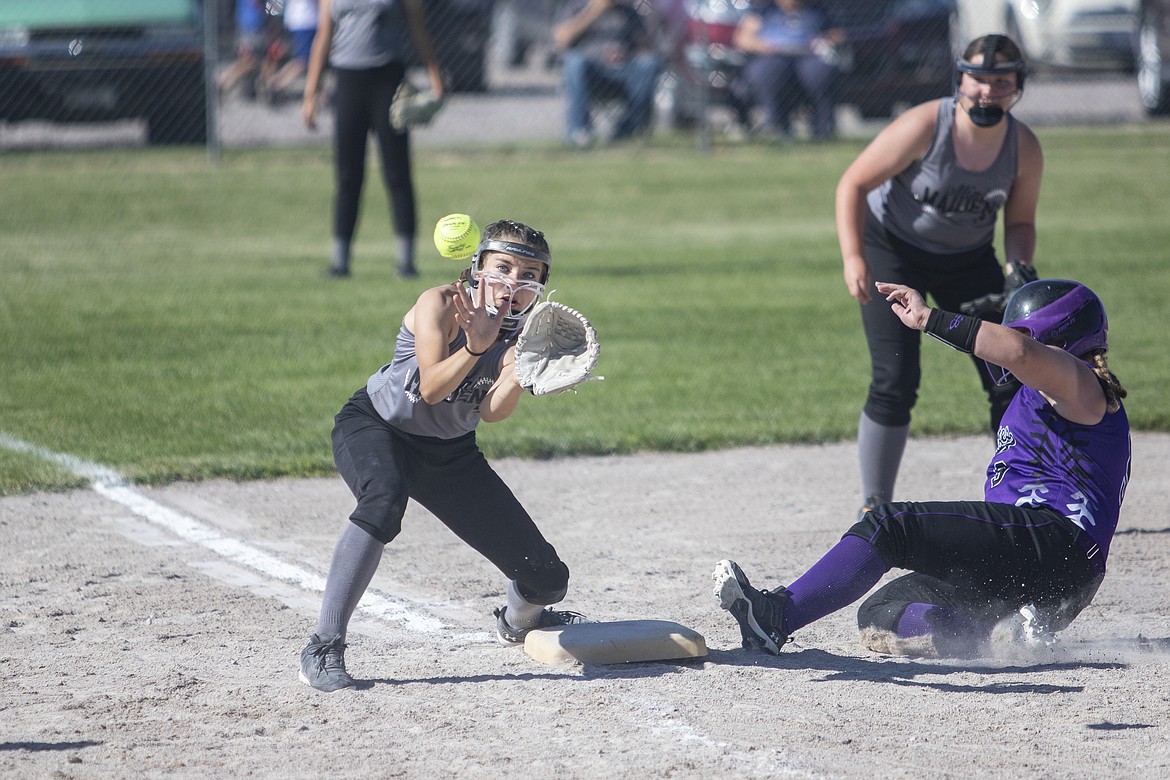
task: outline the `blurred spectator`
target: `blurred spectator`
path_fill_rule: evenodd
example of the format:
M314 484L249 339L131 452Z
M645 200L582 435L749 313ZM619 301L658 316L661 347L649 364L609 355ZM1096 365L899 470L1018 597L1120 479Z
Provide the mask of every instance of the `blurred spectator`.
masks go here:
M553 32L554 43L562 53L563 77L567 103L566 128L569 142L580 149L592 146L594 135L590 106L591 100L620 100L623 106L614 126L611 140L618 141L650 130L654 93L661 65L645 23L629 0L566 0L561 6Z
M235 0L235 28L236 60L219 75L217 86L222 96L239 87L245 99L254 100L257 95L257 89L264 75L261 71L267 58L269 44L267 23L268 19L264 0Z
M383 181L390 200L397 252L396 271L403 278L418 276L414 261L417 220L408 131L396 131L390 126L389 109L393 96L405 77L411 39L437 98L444 95L444 84L432 40L429 34L422 0L320 0L318 27L311 49L301 113L307 129L315 129L323 75L327 65L333 69L334 140L333 147L336 178L333 213L333 245L328 275L341 278L350 274L351 247L358 221L370 132L376 136Z
M284 0L283 24L288 42L288 55L286 60L268 81L268 94L273 101L278 100L299 79L306 73L312 44L318 25L318 0Z
M791 137L790 113L805 100L812 106L812 135L818 139L829 139L835 135L835 84L839 73L836 47L844 41L844 31L834 25L827 11L814 0L773 0L750 10L739 22L733 40L735 46L749 56L739 85L740 97L762 108L765 132L782 139Z

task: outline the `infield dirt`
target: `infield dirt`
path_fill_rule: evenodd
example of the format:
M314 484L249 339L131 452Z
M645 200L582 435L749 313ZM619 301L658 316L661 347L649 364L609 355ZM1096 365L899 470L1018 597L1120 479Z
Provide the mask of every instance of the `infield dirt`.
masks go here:
M363 688L324 695L297 681L297 655L313 629L320 595L312 585L222 554L226 543L322 578L352 500L340 479L199 483L135 490L158 511L154 520L91 490L0 498L0 607L4 612L0 642L0 775L17 778L230 777L868 777L1161 778L1170 775L1170 478L1170 435L1136 435L1133 477L1104 583L1095 601L1065 633L1056 649L963 661L891 659L861 649L851 608L801 630L780 657L742 650L733 620L715 606L709 574L717 559L735 557L760 588L786 584L816 559L851 523L857 503L853 444L537 461L501 460L495 464L573 570L565 604L598 620L653 618L678 621L704 634L710 655L698 661L611 666L545 665L494 641L492 608L502 603L503 577L413 503L402 534L387 550L371 590L402 613L363 609L352 624L346 661ZM989 439L912 439L902 471L900 498L979 498ZM180 534L159 518L190 521L195 532Z

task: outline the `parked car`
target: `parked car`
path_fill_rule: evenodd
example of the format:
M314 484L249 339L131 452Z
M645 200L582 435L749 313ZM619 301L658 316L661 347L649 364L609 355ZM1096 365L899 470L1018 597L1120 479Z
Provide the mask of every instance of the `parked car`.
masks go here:
M61 122L101 122L129 118L146 118L148 141L153 144L202 144L208 136L200 2L194 0L8 0L0 3L0 120L12 122L33 119Z
M1140 99L1144 109L1150 116L1170 114L1170 15L1170 0L1141 0L1137 16L1137 81Z
M838 95L840 103L853 104L864 118L888 117L901 108L950 94L953 89L954 61L961 43L951 39L956 6L953 0L832 0L827 3L837 25L845 30L846 39L840 50L842 75L839 81Z
M1138 0L959 0L959 25L966 40L997 31L1008 34L1020 45L1030 65L1066 69L1132 71L1135 65L1134 34L1135 18Z

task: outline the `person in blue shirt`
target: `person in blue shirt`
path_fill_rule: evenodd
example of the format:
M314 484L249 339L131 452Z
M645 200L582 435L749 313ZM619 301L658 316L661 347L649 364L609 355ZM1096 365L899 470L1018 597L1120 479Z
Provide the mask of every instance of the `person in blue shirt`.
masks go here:
M594 143L596 136L590 104L593 99L612 97L622 104L608 141L618 141L649 132L652 123L654 95L661 66L648 30L639 12L629 0L563 0L553 31L553 42L561 53L563 81L566 100L566 132L568 143L577 149L587 149Z
M834 25L827 11L817 3L804 0L775 0L769 4L750 11L740 20L733 37L735 47L750 56L742 75L741 91L749 93L741 96L762 109L766 132L783 139L791 135L791 114L803 96L812 106L811 119L813 137L824 140L835 136L835 86L839 71L835 47L844 42L844 31Z

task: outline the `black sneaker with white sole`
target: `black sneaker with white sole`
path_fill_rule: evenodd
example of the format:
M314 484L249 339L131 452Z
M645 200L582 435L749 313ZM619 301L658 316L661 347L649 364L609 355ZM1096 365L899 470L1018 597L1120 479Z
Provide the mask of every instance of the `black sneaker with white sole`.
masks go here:
M752 587L739 565L732 560L723 560L716 564L712 577L715 584L714 592L721 608L731 613L740 626L743 647L750 649L763 649L773 654L778 654L781 647L790 639L784 628L784 609L791 599L788 591L782 588L778 591L758 590Z
M344 661L344 653L346 646L340 637L320 637L314 633L300 655L300 672L299 677L302 682L318 690L327 692L356 687L356 683L346 671Z
M513 628L505 619L506 607L494 609L494 614L497 619L497 638L502 645L509 646L523 644L529 632L536 629L557 627L590 622L584 615L576 612L545 609L540 613L537 625L524 629Z

